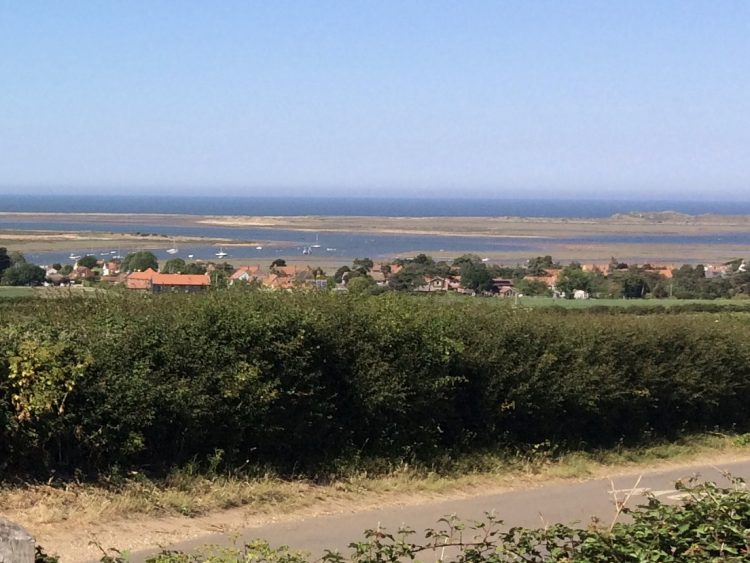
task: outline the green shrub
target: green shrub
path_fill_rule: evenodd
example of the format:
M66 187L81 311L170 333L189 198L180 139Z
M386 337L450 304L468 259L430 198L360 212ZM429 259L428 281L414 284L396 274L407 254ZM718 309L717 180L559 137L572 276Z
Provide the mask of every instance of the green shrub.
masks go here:
M159 473L191 462L201 463L221 450L224 468L260 466L283 472L318 474L356 459L433 460L445 454L499 447L518 449L546 442L557 448L635 444L688 432L721 429L743 432L750 429L750 325L742 316L729 314L589 314L564 310L493 308L471 300L453 304L392 294L370 297L321 293L213 292L202 295L121 295L0 304L0 472L4 476L140 471Z

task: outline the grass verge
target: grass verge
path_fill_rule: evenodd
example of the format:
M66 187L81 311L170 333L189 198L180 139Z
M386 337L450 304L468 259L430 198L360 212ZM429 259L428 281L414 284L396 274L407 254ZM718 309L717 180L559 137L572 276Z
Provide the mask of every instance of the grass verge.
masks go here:
M146 516L197 516L237 507L246 507L256 514L290 512L324 502L345 503L366 498L374 502L414 495L426 496L456 492L470 493L494 488L532 486L555 480L591 478L620 471L685 463L710 457L750 455L750 435L701 434L666 443L659 443L643 447L557 453L542 445L526 453L488 452L440 460L430 465L372 463L315 479L283 479L270 474L252 476L199 471L193 466L176 470L163 479L152 479L140 474L132 474L125 479L112 480L104 479L95 483L64 482L7 484L0 486L0 513L28 524L52 524L59 522L101 523L118 519Z

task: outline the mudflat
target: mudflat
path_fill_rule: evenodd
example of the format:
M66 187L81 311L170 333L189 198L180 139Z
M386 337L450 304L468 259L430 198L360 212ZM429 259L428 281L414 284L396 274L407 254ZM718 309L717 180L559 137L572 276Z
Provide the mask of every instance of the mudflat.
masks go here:
M728 260L748 254L748 247L740 243L713 244L707 241L690 243L676 239L657 242L613 241L612 237L619 235L657 235L686 236L745 233L750 230L750 215L689 215L672 212L618 214L607 218L493 217L281 216L235 216L168 214L58 213L22 213L0 212L0 230L4 222L27 222L38 230L39 222L70 224L70 231L24 230L15 224L14 230L0 231L0 245L24 251L51 251L69 248L71 242L79 242L92 249L136 246L151 249L168 248L173 242L237 246L259 244L280 247L291 246L288 241L246 241L239 238L167 237L162 235L134 234L140 225L154 225L189 227L213 226L241 229L268 229L271 239L273 229L314 232L483 237L526 237L532 245L535 239L541 239L534 253L549 254L563 261L607 261L613 256L632 262L711 262ZM527 259L529 254L528 250L482 253L493 260L511 262ZM121 230L133 230L128 233L107 233L81 230L85 225L112 224L128 225ZM455 253L427 252L438 258L455 258ZM568 241L574 237L587 237L585 241ZM472 244L467 241L465 252L473 251ZM422 249L413 248L415 254Z

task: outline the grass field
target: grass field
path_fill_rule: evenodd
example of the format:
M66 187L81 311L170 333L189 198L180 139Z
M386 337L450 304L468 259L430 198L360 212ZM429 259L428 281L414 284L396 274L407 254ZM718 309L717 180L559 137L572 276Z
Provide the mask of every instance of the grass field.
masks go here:
M0 299L6 298L10 298L27 297L34 295L38 290L34 288L30 287L14 287L0 286Z
M727 299L704 300L698 299L677 299L673 298L655 299L593 299L579 300L542 297L523 297L518 300L519 306L536 307L545 307L556 306L574 309L583 309L593 307L633 307L654 306L671 307L698 304L720 306L747 306L750 311L750 301L742 301Z
M676 307L683 307L689 305L709 305L715 307L746 307L750 313L750 300L724 299L709 300L705 299L678 299L674 298L652 299L614 299L610 298L578 300L543 297L499 298L495 297L474 297L453 293L431 296L437 299L443 300L447 303L458 302L469 300L478 300L486 303L490 306L507 307L545 308L550 307L559 307L569 309L586 309L594 307L621 307L625 308L650 307L660 306L665 308Z

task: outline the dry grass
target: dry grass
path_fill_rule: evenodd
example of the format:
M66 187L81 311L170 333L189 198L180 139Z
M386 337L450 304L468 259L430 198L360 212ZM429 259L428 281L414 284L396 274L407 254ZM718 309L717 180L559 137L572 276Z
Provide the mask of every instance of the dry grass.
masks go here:
M412 495L434 495L456 492L470 493L480 489L539 484L553 480L582 479L638 467L685 463L710 456L745 456L750 454L750 435L732 436L710 434L692 437L678 442L633 449L627 448L590 452L555 453L541 450L528 454L487 453L446 460L430 467L404 464L372 470L350 470L339 476L316 481L301 479L284 479L271 475L250 478L237 475L204 475L190 467L173 473L159 481L135 474L116 484L110 482L8 485L0 489L0 513L28 524L51 524L58 522L100 523L125 518L148 516L197 516L238 507L247 507L255 514L291 512L323 502L347 502L365 499L369 501Z

